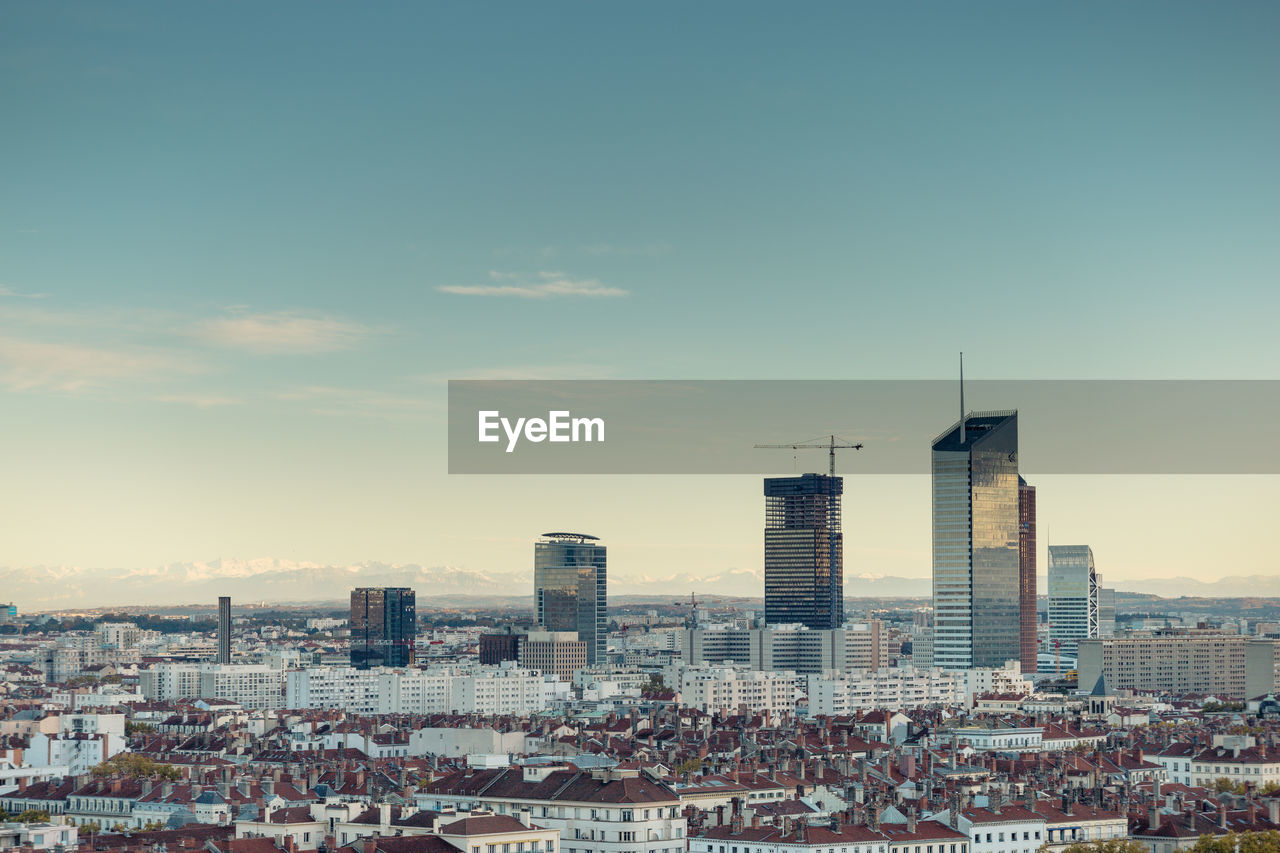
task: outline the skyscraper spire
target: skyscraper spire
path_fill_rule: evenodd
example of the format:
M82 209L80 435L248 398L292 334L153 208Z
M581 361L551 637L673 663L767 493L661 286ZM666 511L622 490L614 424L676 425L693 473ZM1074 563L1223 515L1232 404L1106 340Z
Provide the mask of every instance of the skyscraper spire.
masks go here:
M965 431L965 421L966 419L964 393L963 358L963 353L961 350L960 355L960 431L959 440L961 444L964 444L966 438Z

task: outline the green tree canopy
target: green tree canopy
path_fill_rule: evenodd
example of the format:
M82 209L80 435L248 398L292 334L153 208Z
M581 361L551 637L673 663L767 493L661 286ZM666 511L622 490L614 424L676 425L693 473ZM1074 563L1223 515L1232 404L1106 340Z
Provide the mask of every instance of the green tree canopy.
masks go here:
M1065 848L1064 853L1151 853L1147 845L1137 841L1126 839L1110 839L1090 842L1079 842L1070 844ZM1041 850L1047 850L1047 845L1043 845Z
M134 753L123 752L89 769L91 774L97 777L112 776L118 775L129 778L142 778L155 777L165 781L178 781L182 774L178 768L172 765L160 763L148 757Z

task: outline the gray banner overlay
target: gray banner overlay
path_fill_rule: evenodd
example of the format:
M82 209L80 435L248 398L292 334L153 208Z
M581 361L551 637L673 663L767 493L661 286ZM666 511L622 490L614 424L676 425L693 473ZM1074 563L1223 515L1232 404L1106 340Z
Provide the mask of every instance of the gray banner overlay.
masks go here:
M862 450L837 450L837 474L928 474L932 441L960 419L959 386L955 380L734 380L666 381L635 380L527 381L453 380L448 383L450 474L780 474L828 470L826 450L755 449L754 444L823 443L834 433L842 443L863 443ZM1028 474L1280 474L1277 426L1280 421L1280 380L1002 380L965 382L965 399L968 411L1018 410L1020 471ZM482 412L487 439L481 442Z

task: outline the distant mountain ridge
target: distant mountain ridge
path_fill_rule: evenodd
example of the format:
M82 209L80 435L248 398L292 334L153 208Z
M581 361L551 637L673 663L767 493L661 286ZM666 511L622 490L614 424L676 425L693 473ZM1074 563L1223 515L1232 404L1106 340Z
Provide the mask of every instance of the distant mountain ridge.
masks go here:
M0 589L24 611L133 605L166 606L210 602L225 594L241 602L301 603L340 600L347 590L359 586L406 586L415 588L424 599L428 596L519 599L532 596L532 571L480 571L459 567L373 562L344 565L262 558L246 560L219 559L206 562L183 562L148 568L52 566L0 568ZM690 592L760 598L763 594L763 572L746 569L731 569L701 577L687 573L609 577L609 591L615 595L684 595ZM866 575L847 578L845 593L851 597L927 596L929 580Z
M532 571L482 571L459 567L374 562L342 565L265 558L261 559L174 563L152 568L92 568L65 566L0 568L0 600L13 600L22 611L138 605L170 606L214 601L222 594L241 602L302 603L340 600L355 586L407 586L415 588L424 602L431 597L501 598L517 602L532 596ZM687 573L610 576L609 589L612 595L659 595L684 596L691 593L762 598L764 577L761 571L733 568L700 577ZM1155 593L1166 598L1183 596L1212 598L1280 597L1280 575L1226 576L1210 583L1186 577L1115 582L1116 588L1124 592ZM929 597L932 585L928 577L909 578L865 573L846 576L845 595L850 598Z

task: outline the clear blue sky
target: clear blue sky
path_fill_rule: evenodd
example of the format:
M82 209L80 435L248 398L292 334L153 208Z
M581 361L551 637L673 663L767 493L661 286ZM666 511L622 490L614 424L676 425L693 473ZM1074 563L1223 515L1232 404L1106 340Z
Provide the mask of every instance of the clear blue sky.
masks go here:
M443 381L449 377L804 378L948 376L962 348L976 377L1277 378L1280 263L1280 6L1274 3L379 3L48 3L0 5L0 386L5 479L0 564L148 565L221 556L346 561L374 559L514 570L529 562L529 538L545 529L586 528L610 539L615 570L650 575L759 567L759 483L737 479L455 479L443 473ZM1091 542L1111 577L1274 571L1265 534L1280 492L1273 479L1064 481L1041 491L1042 512L1065 538ZM851 501L849 573L928 574L928 482L903 477ZM1115 519L1138 503L1146 536Z

